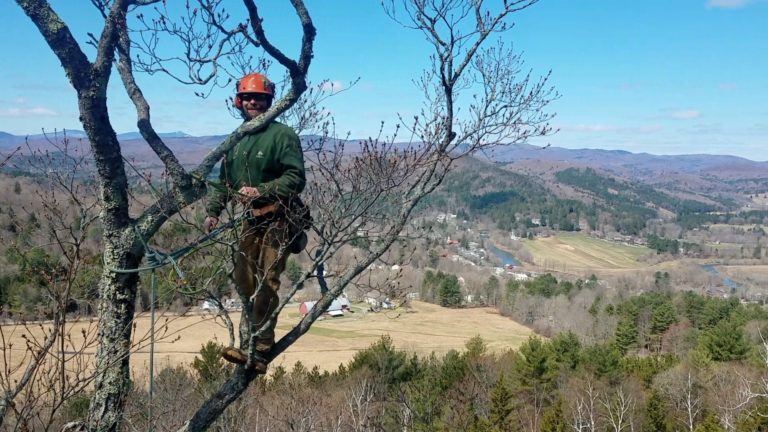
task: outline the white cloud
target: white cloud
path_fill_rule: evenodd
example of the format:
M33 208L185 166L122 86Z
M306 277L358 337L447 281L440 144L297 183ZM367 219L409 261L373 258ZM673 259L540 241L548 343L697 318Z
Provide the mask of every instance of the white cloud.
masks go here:
M18 117L35 116L39 115L44 116L52 116L56 117L60 115L59 113L55 111L48 108L42 107L32 107L30 108L8 108L0 109L0 117Z
M753 2L753 0L707 0L706 6L709 8L727 8L729 9L745 7L746 6Z
M700 117L701 113L697 110L683 110L679 111L671 112L670 116L675 119L679 119L684 120L692 119Z
M724 133L724 131L721 124L695 124L688 128L682 128L678 130L682 134L689 133L695 135L701 135L710 136L719 135Z
M341 91L345 89L345 85L341 81L337 80L328 80L322 82L320 86L320 90L331 92L337 92Z
M737 84L733 83L722 83L718 86L720 90L727 91L732 91L737 89Z
M561 130L564 130L578 132L605 132L618 130L616 126L603 124L576 124L574 125L565 125L560 127Z
M605 124L575 124L573 125L563 125L559 127L561 131L568 132L574 132L595 133L599 134L611 132L611 133L628 134L652 134L660 132L663 128L661 126L654 124L631 126L624 126Z

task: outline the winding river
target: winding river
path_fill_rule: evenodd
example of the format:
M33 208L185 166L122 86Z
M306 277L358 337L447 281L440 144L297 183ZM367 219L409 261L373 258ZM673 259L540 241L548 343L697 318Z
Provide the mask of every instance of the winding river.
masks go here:
M741 284L727 277L716 268L716 264L705 264L701 266L704 270L713 275L721 278L724 286L730 289L734 289L739 288Z
M490 242L488 245L488 250L501 261L502 266L512 265L515 266L519 266L520 263L513 255L506 251L500 249Z

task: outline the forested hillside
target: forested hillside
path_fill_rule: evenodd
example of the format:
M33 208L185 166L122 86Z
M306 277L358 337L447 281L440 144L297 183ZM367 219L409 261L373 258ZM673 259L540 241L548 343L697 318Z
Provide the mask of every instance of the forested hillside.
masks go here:
M521 237L545 230L599 232L600 236L624 235L647 240L649 236L699 245L688 249L697 253L707 250L700 242L700 236L695 234L687 241L684 233L709 229L712 224L733 224L749 230L768 221L768 210L762 202L764 193L737 194L724 192L705 196L694 188L683 192L684 186L678 184L674 190L660 189L656 186L641 181L615 177L608 173L591 168L570 167L554 170L550 167L551 174L536 175L533 171L515 172L500 165L475 161L473 165L459 168L448 176L428 203L434 210L455 212L460 218L471 220L487 216L498 229L513 232ZM675 238L669 238L669 224L676 226Z
M607 314L619 319L614 334L603 342L586 344L577 334L567 330L548 339L533 337L515 351L491 352L479 336L467 341L465 349L444 355L418 356L396 346L387 335L333 372L310 369L299 363L282 367L250 389L243 404L237 407L238 415L223 418L222 427L290 427L300 419L322 430L394 430L509 431L526 430L548 432L571 430L725 431L721 423L738 432L754 432L767 428L764 380L766 349L759 336L768 316L763 309L740 305L738 301L706 298L692 293L672 295L662 289L614 304L596 306L595 321L599 324ZM232 372L217 356L221 347L211 343L202 349L191 370L180 368L162 370L157 389L160 398L180 398L193 403L210 392L211 387ZM571 288L556 292L542 291L542 287L556 282L549 278L521 287L506 286L504 297L521 289L534 296L569 296ZM136 387L130 400L131 413L139 413L147 393ZM160 422L168 431L178 427L179 414L162 418ZM141 415L130 415L131 424L142 425ZM188 406L176 407L183 412Z
M488 216L501 229L525 233L529 229L536 226L546 226L565 231L579 231L579 219L586 218L593 226L596 221L596 207L577 200L560 198L532 177L502 169L491 164L487 164L480 169L458 169L447 176L440 188L428 201L427 205L437 210L456 209L460 217L467 219Z

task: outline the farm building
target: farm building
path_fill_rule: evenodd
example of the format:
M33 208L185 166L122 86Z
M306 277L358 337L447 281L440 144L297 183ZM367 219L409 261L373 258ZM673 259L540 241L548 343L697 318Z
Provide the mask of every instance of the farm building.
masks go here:
M367 304L369 304L373 310L384 309L395 309L396 305L388 298L381 300L377 298L371 297L367 297L365 300Z
M350 305L348 300L344 295L334 300L326 311L326 313L332 316L341 316L346 311L350 310ZM299 306L299 313L303 316L310 312L317 302L318 301L308 301L302 302Z

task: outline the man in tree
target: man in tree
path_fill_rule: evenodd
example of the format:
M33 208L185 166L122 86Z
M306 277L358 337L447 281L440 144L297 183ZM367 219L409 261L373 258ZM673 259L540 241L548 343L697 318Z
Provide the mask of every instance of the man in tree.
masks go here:
M243 223L238 252L235 259L234 278L240 293L251 301L250 318L255 331L262 330L255 343L256 356L254 366L258 372L266 372L266 362L258 354L268 352L274 343L276 319L269 320L279 303L277 292L280 286L279 276L285 269L291 243L301 232L291 220L298 207L303 207L298 198L306 183L304 161L299 138L292 128L273 120L257 133L246 136L227 153L222 161L219 186L212 188L206 210L208 215L204 223L204 230L211 231L218 223L218 216L232 198L244 205L247 213ZM234 104L247 122L266 112L270 107L274 96L275 86L266 76L253 72L238 80ZM224 358L232 363L245 364L249 358L247 353L235 347L226 347L221 354Z

